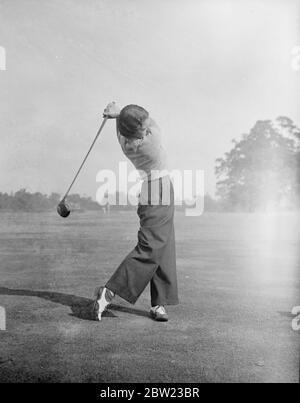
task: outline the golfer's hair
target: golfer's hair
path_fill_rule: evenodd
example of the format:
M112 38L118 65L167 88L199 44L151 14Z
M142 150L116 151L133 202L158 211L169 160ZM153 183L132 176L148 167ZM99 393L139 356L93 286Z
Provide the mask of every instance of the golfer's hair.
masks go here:
M143 107L136 105L131 104L124 107L121 111L118 120L118 127L121 135L127 138L134 138L138 137L140 131L144 129L144 125L145 121L149 118L149 114Z

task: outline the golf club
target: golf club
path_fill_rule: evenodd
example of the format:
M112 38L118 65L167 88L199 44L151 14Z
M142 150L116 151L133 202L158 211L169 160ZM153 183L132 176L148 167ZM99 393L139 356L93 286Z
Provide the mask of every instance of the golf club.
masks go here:
M102 130L108 118L106 117L105 116L100 127L96 135L94 140L89 149L85 157L76 174L73 180L64 196L60 202L57 207L57 211L60 216L64 218L68 217L69 216L71 211L69 206L68 205L65 200L69 193L81 170L87 159Z

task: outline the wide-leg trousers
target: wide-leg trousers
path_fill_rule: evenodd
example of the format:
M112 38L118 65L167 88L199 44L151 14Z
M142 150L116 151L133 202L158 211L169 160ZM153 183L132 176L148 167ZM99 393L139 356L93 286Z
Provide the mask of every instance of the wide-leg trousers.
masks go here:
M162 305L174 305L178 304L178 295L176 265L176 256L174 222L174 192L172 183L169 177L165 177L157 179L144 182L137 211L140 221L140 227L138 233L138 242L134 249L129 253L116 270L106 285L106 287L130 303L134 304L137 300L150 281L151 306ZM145 197L143 188L147 190L147 197Z

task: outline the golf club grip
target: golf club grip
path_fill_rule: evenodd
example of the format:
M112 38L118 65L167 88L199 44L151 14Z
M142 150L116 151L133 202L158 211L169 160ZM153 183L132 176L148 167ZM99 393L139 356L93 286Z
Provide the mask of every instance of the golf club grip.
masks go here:
M85 157L76 174L72 182L64 196L62 200L64 200L67 196L77 178L80 172L88 157L102 130L108 118L106 117L105 116L100 127L96 135L94 140L91 145Z

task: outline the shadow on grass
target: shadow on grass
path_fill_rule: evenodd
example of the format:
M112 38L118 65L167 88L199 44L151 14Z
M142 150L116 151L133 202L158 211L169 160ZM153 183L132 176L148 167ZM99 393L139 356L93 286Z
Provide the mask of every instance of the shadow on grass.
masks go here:
M74 316L81 319L88 320L93 320L93 300L84 297L80 297L75 295L56 292L44 291L40 291L20 289L11 289L3 287L0 287L0 295L28 296L41 298L49 301L70 307L72 312L70 315ZM108 317L113 318L117 317L111 310L132 314L138 316L149 317L148 312L141 310L116 304L111 304L108 311L104 312L103 317Z

